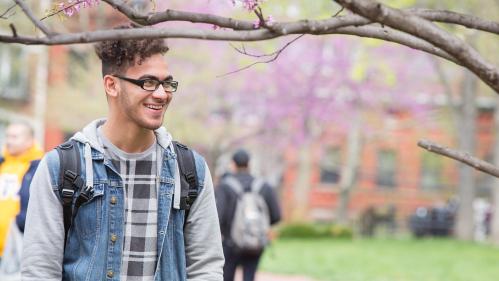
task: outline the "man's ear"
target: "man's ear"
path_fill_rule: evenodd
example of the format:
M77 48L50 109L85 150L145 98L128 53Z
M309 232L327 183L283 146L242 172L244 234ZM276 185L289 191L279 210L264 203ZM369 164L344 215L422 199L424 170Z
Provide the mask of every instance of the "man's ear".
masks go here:
M117 97L119 92L121 91L120 87L120 83L118 82L116 77L109 75L105 75L103 78L104 87L106 94L110 97Z

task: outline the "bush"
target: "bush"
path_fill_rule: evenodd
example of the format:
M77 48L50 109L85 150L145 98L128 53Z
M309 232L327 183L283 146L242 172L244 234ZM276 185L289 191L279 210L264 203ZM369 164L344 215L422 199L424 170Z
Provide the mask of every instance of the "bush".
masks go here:
M347 227L339 225L323 224L301 223L296 223L292 224L283 225L279 230L279 237L286 238L353 238L353 233L351 229Z
M353 237L353 230L350 228L346 226L338 225L332 225L329 229L331 236L335 238L348 239L354 238Z
M286 238L314 238L320 236L319 232L316 229L312 224L308 224L302 223L304 224L289 224L282 226L279 230L279 237Z

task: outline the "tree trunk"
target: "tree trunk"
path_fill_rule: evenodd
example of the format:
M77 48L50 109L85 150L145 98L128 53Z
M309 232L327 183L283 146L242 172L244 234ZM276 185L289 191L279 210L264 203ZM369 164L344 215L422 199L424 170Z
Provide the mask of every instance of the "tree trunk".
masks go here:
M43 148L45 145L45 121L47 102L48 73L48 48L45 46L38 46L36 54L37 54L36 65L35 88L33 120L35 121L33 123L35 138L40 146ZM41 11L45 11L50 5L50 1L46 0L39 1ZM38 31L39 34L42 35L42 31Z
M298 167L297 174L297 178L293 192L294 194L294 203L292 207L291 216L292 221L301 221L305 219L308 208L308 202L310 187L311 161L311 142L307 140L299 149L299 154L297 166Z
M492 188L493 212L491 224L491 239L494 244L499 245L499 178L495 177L494 176L492 184ZM499 100L497 100L496 103L494 115L494 137L493 158L494 156L493 162L496 167L499 167Z
M477 81L470 72L466 71L462 87L462 101L460 119L460 125L458 134L459 150L474 154L476 142L475 138L476 134L476 97ZM455 233L457 238L463 240L472 240L473 236L473 203L475 192L474 169L464 164L459 164L459 177L458 189L459 203Z
M337 210L337 219L339 223L345 225L349 223L348 211L348 207L350 200L350 195L356 181L356 172L361 158L362 138L361 140L362 116L360 112L354 117L352 126L348 134L348 146L345 164L341 172L339 187L340 189L339 198L339 202Z

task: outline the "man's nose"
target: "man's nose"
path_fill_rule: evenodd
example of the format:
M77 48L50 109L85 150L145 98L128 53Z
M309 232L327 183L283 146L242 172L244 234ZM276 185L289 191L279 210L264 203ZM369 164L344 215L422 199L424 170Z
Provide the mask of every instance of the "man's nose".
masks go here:
M161 99L165 99L168 98L168 95L171 94L166 91L165 90L162 84L160 84L156 90L152 92L153 98Z

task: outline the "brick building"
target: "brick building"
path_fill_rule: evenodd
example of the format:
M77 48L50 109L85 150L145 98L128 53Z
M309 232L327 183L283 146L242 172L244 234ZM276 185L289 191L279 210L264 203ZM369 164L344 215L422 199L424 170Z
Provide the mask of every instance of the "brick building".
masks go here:
M365 137L360 154L360 163L356 174L356 182L350 196L348 208L349 219L355 222L364 210L370 207L385 209L392 205L396 208L396 216L400 226L405 227L406 218L418 207L443 204L457 193L458 162L429 152L417 146L417 140L424 138L452 147L456 146L451 132L440 125L432 126L416 126L412 117L407 113L397 113L389 120L391 128L380 132L377 136ZM347 144L345 135L333 129L327 131L316 145L311 148L311 173L309 179L309 190L305 218L314 221L330 221L336 219L339 200L339 183L341 176L341 169L345 162ZM477 120L477 150L476 155L482 159L491 160L492 137L493 108L486 99L484 104L480 105ZM293 199L298 170L298 157L296 149L289 149L285 155L286 168L283 175L282 195L285 214L289 219L295 206ZM490 196L490 176L476 172L477 196L486 197Z

